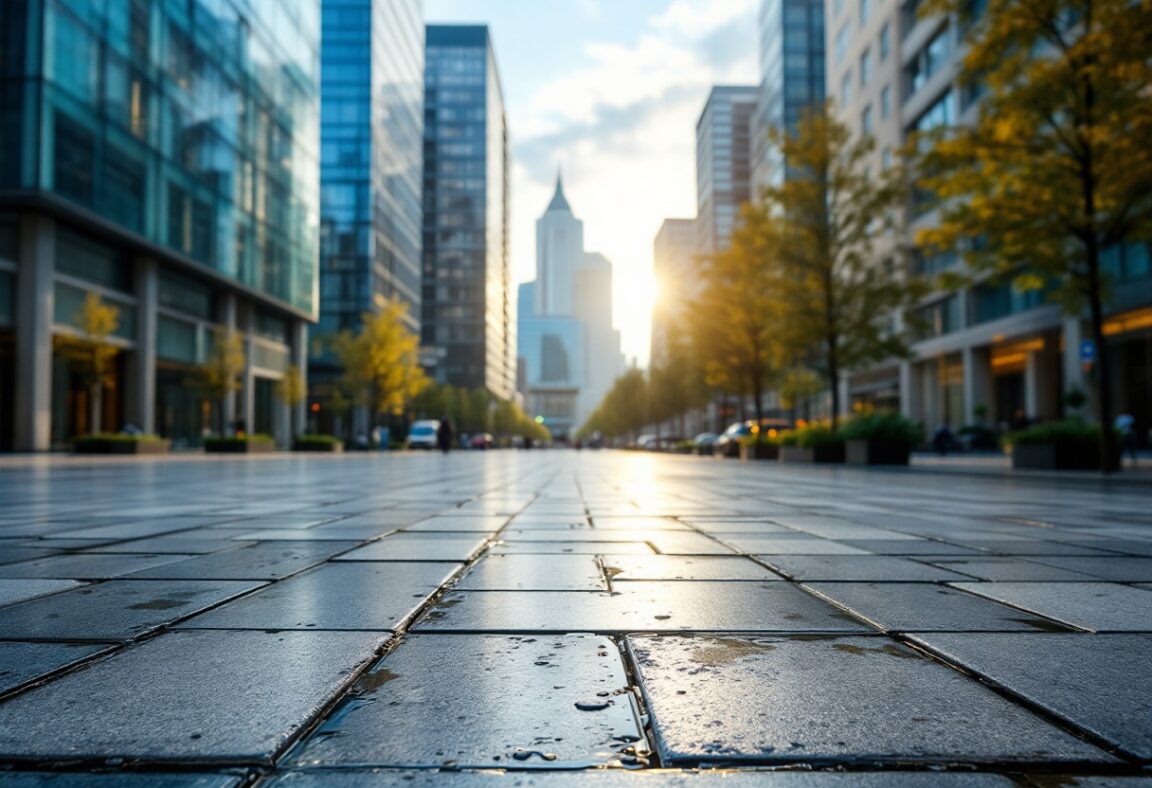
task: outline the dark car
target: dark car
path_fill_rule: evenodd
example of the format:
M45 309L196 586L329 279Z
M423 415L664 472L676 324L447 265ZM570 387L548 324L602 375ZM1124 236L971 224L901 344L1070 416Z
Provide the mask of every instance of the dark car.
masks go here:
M778 432L794 428L792 422L786 419L770 418L760 419L759 427L755 419L731 424L716 440L714 446L714 453L726 457L739 457L739 439L763 432L767 437L774 437Z

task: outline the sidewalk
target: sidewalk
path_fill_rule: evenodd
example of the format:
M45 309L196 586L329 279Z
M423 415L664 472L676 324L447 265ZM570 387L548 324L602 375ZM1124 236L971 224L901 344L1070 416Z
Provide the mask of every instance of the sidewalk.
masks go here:
M0 765L2 786L495 786L897 786L1075 786L1135 788L1152 785L1152 488L1057 487L990 469L984 477L953 470L817 468L620 452L495 451L254 460L79 463L63 458L0 467Z

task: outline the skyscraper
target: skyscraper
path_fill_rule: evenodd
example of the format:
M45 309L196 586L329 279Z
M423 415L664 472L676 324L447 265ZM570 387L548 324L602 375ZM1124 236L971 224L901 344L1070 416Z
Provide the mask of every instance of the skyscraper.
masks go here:
M654 271L658 296L653 308L650 364L656 367L666 360L670 332L675 325L682 324L684 304L698 292L699 278L695 264L696 243L695 238L695 221L688 219L665 219L654 241Z
M738 219L741 206L751 199L751 128L759 90L751 86L717 86L712 89L696 128L697 194L697 249L706 254L727 248Z
M200 397L188 383L220 327L240 332L247 352L242 391L224 402L222 419L255 431L288 433L288 409L272 395L290 363L306 363L306 326L316 315L318 220L319 0L218 0L212 3L0 3L0 344L0 446L41 451L93 428L84 378L71 359L53 350L58 337L77 335L77 314L88 293L96 293L120 312L114 341L121 349L113 377L101 396L100 427L115 431L129 424L189 444L197 443L205 425Z
M761 0L759 12L759 61L761 77L757 107L752 129L752 163L754 194L761 188L784 177L784 163L768 143L768 131L773 128L784 129L793 128L806 108L822 104L825 98L825 40L823 0Z
M516 382L516 347L509 248L509 142L502 90L491 37L486 26L427 25L427 60L425 88L422 345L438 350L439 360L432 373L439 382L471 388L483 387L496 396L508 398L514 395Z
M378 311L388 297L409 305L409 328L418 331L420 314L420 274L424 35L423 0L322 0L322 22L320 318L314 335L324 337L359 328L363 314ZM330 353L314 356L310 369L314 396L323 399L327 387L340 372Z

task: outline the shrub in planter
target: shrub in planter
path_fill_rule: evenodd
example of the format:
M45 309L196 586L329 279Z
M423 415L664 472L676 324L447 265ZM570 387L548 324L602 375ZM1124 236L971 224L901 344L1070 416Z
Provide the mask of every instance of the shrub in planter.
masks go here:
M739 456L742 461L757 460L775 460L779 458L780 447L776 442L751 436L747 436L738 440L739 448Z
M849 464L862 465L882 464L889 465L907 465L912 447L923 438L921 427L897 413L883 412L857 417L846 423L839 433L845 441L845 459Z
M306 434L295 437L292 444L292 450L302 452L322 452L339 453L344 451L344 442L335 436L323 434Z
M845 442L839 431L825 425L815 424L785 432L777 439L781 446L780 460L786 462L815 463L843 463L845 458Z
M963 444L974 450L990 451L999 448L999 440L995 428L982 424L970 424L961 428L958 434Z
M1101 469L1100 442L1101 437L1100 426L1073 419L1039 424L1004 436L1004 444L1011 452L1014 468L1070 470L1092 470ZM1119 468L1119 441L1117 441L1117 454L1109 460L1109 469Z
M171 441L149 434L107 433L97 433L75 437L73 441L73 452L80 454L167 454L170 449Z
M204 450L209 453L267 453L275 451L276 447L274 438L265 434L253 434L241 436L213 436L204 439Z

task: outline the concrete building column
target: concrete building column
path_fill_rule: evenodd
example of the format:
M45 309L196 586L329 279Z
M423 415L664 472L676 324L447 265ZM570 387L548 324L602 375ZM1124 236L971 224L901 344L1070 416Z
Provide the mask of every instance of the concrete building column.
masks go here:
M1025 414L1027 418L1032 419L1038 418L1040 414L1040 371L1041 361L1037 352L1027 351L1024 376L1024 398Z
M135 271L135 290L137 298L136 347L130 375L130 387L128 393L128 421L136 425L145 433L153 433L155 429L156 383L156 355L158 340L158 267L155 260L147 257L136 260Z
M256 378L253 359L256 346L253 337L253 329L254 323L251 307L244 309L244 318L242 330L242 340L245 360L244 369L241 378L241 387L239 393L238 417L244 421L245 432L250 434L256 431L255 404L255 384Z
M51 448L52 367L52 322L54 307L54 289L53 284L56 250L55 221L41 215L24 215L20 225L19 266L16 276L16 359L14 448L18 451L45 451Z
M919 389L921 393L921 419L929 430L934 430L942 421L942 416L940 404L940 362L937 358L923 362L919 367Z
M899 371L899 397L901 414L907 418L917 421L921 408L921 401L918 371L913 362L909 361L900 362Z
M235 294L227 292L222 294L219 302L220 312L220 319L225 331L237 331L237 306ZM227 433L236 419L236 399L234 395L225 396L223 404L223 430Z
M840 408L840 413L834 415L838 417L852 414L852 408L850 400L850 389L848 377L843 375L837 383Z
M1080 357L1080 346L1084 337L1083 324L1079 317L1066 317L1063 322L1062 330L1063 340L1062 366L1063 374L1063 390L1061 394L1061 402L1064 393L1072 389L1078 389L1090 396L1090 384L1084 373L1083 363Z
M1063 397L1060 370L1062 362L1057 337L1053 335L1045 338L1045 347L1035 354L1036 358L1037 417L1046 420L1057 418L1060 414L1060 408Z
M982 405L990 415L992 410L993 394L990 353L988 349L967 346L962 351L964 419L973 422L978 421L974 410Z
M304 378L305 384L305 395L300 402L291 408L290 421L288 431L290 439L299 433L307 432L307 411L309 403L307 393L309 388L308 371L308 354L309 324L304 321L298 321L294 327L292 342L292 363Z

